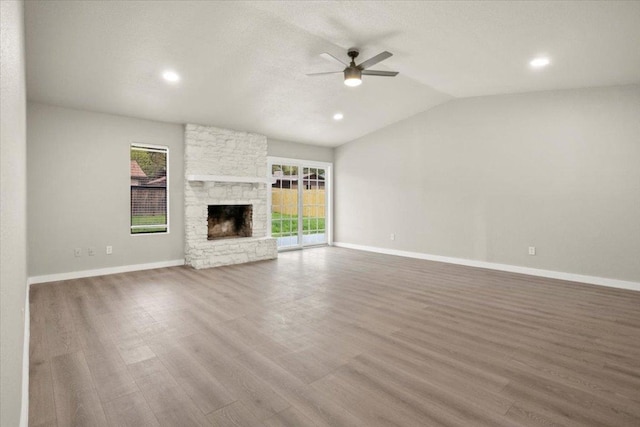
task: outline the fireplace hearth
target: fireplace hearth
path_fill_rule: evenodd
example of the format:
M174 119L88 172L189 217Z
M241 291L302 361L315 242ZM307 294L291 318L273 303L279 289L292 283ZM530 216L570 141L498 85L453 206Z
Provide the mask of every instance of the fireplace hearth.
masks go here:
M252 237L252 205L208 205L208 226L207 239L210 240L248 237Z

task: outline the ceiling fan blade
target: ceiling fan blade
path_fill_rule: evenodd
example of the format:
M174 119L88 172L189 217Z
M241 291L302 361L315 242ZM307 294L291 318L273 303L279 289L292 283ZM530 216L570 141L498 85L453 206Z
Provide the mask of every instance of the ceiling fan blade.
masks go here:
M336 61L345 66L348 66L349 64L347 62L340 59L336 57L329 53L325 53L327 52L323 53L320 56L326 59Z
M365 61L358 65L360 69L364 70L388 58L392 56L393 54L387 51L385 51Z
M305 74L308 76L312 76L325 75L332 74L343 73L343 71L336 71L332 72L325 72L315 73Z
M362 75L383 76L393 77L397 75L399 72L392 71L388 71L368 70L362 70Z

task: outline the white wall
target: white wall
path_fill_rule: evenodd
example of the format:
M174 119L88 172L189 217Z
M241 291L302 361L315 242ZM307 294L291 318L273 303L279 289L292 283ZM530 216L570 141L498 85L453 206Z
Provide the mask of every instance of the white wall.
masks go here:
M272 156L308 160L327 162L334 162L334 148L330 147L311 145L279 140L268 138L268 156Z
M336 241L356 244L640 282L640 86L631 86L548 92L455 100L337 148L335 153L336 197ZM537 246L537 256L527 255L527 246ZM390 241L390 233L396 233L396 241Z
M26 118L23 2L4 1L0 2L0 42L1 46L0 71L0 186L1 190L0 217L0 426L16 426L20 424L21 412L22 398L23 351L25 324L24 312L27 290L27 265L26 186Z
M29 242L29 276L35 276L184 259L183 141L185 132L182 125L157 122L76 110L34 103L28 103L28 168L29 196L28 200ZM169 146L170 234L130 235L130 156L129 147L131 142L136 142ZM105 255L105 245L113 245L113 255ZM96 247L96 256L87 256L88 247ZM76 247L83 248L82 256L78 258L73 254Z

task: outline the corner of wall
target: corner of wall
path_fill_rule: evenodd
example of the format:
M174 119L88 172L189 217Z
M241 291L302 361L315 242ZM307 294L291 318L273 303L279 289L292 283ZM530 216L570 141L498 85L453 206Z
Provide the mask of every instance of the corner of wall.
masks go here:
M29 379L30 357L29 359L30 351L30 295L28 287L28 283L25 283L25 287L27 287L24 312L24 335L22 377L22 404L20 420L20 427L28 427L29 409Z

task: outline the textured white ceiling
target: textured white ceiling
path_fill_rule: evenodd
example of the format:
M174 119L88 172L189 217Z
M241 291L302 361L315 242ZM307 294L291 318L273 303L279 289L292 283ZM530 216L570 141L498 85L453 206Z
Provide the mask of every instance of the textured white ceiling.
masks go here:
M385 2L381 1L337 2L193 2L27 1L27 84L29 100L110 113L180 123L192 122L261 133L273 138L332 146L344 143L456 97L635 83L640 81L640 2ZM346 48L361 47L361 61L387 49L395 55L374 68L401 71L397 78L364 77L363 85L352 89L343 85L341 74L311 78L306 73L340 69L318 55L324 51L346 58ZM553 64L544 70L531 70L527 61L539 54L550 55ZM166 84L159 76L170 67L183 77L177 85ZM344 121L336 122L331 118L336 111L344 112Z

